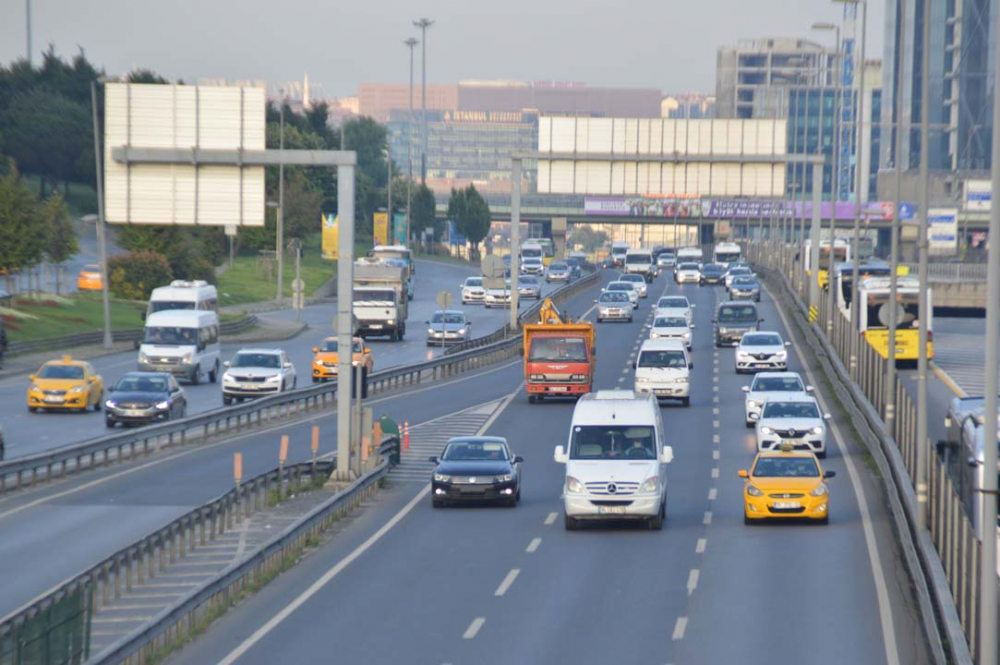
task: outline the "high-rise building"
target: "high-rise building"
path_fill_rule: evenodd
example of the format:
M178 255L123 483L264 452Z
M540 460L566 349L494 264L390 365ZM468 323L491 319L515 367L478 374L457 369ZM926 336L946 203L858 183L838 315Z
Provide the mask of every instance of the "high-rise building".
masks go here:
M986 171L991 168L992 108L992 55L997 47L996 35L992 27L990 0L928 0L931 2L929 92L931 103L928 113L930 128L929 163L933 171ZM882 121L887 133L881 152L881 169L894 169L895 101L900 68L903 73L903 115L904 133L900 158L905 169L918 169L920 157L921 85L923 48L923 0L887 0L886 9L884 55L885 73ZM900 35L904 38L904 56L901 68L897 66ZM900 23L900 1L905 1L905 23Z
M661 117L671 119L706 119L715 117L716 97L699 93L684 93L682 94L665 96L661 101Z

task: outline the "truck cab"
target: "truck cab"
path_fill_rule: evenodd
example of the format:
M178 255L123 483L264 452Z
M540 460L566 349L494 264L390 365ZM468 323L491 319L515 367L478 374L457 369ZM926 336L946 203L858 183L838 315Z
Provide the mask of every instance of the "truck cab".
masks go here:
M550 300L545 300L541 310L539 323L524 324L524 361L526 388L530 403L539 402L546 397L578 397L591 391L595 368L594 345L595 337L593 324L586 321L573 322L568 316L561 315Z

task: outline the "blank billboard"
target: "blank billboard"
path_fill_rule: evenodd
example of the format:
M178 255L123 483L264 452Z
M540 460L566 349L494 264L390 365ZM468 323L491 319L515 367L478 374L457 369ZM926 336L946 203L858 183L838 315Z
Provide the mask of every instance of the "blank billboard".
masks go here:
M121 147L202 150L210 149L260 151L266 148L265 90L260 88L108 83L105 89L105 139L104 144L105 216L109 223L175 225L210 225L263 226L265 205L264 170L263 166L121 163L112 160L112 149Z

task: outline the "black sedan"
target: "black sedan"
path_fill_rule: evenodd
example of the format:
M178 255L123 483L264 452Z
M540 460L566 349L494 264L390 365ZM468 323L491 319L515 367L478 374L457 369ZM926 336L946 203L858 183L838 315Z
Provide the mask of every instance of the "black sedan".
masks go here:
M723 265L711 263L703 265L701 269L700 282L701 285L711 284L715 285L724 283L724 274L726 269Z
M171 374L158 372L129 372L121 377L115 386L108 390L109 396L105 403L105 421L108 428L114 427L116 423L129 424L143 424L185 417L187 403L186 394Z
M483 501L498 501L510 507L516 506L520 498L520 469L523 459L512 454L506 440L501 437L461 437L450 439L441 457L431 457L430 461L436 465L432 479L432 503L435 508L444 506L450 502Z

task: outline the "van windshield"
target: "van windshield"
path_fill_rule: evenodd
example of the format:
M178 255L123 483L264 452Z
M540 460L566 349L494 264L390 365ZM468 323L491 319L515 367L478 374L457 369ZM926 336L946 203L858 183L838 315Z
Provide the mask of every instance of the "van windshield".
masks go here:
M522 258L537 258L541 259L543 255L543 250L539 247L523 247L521 250L521 254Z
M741 306L735 305L727 305L721 307L717 318L719 323L726 324L746 324L748 325L757 323L757 309L752 305Z
M149 304L149 313L153 313L161 311L176 310L196 310L196 303L193 301L151 301Z
M684 353L678 350L648 350L641 352L637 366L640 368L684 368L688 366L684 356Z
M164 345L169 346L182 346L195 345L198 338L198 330L195 328L171 327L145 327L144 342L148 344Z
M647 254L628 254L626 257L626 264L648 264L652 262L651 255Z
M656 453L653 426L601 425L581 425L573 428L570 450L570 458L582 460L655 459Z

